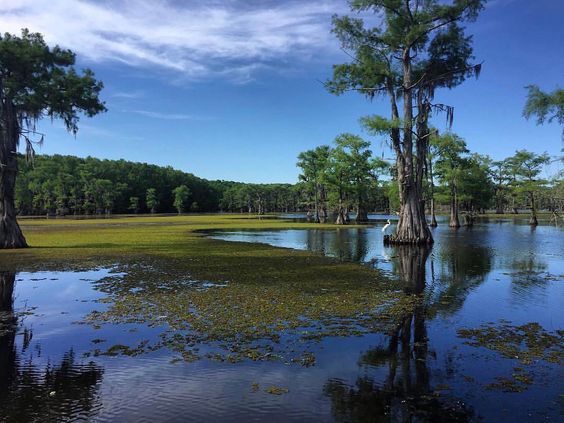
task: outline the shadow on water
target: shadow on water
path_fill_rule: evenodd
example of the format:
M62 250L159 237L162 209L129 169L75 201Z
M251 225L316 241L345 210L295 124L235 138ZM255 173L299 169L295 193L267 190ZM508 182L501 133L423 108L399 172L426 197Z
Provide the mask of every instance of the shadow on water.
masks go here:
M41 354L40 347L34 352L28 351L33 334L32 329L22 328L22 334L18 333L18 317L14 312L14 300L15 272L0 271L0 421L56 421L92 418L101 406L98 391L102 379L103 369L94 363L79 364L72 349L64 353L59 363L42 365L34 364L33 357L39 358ZM18 349L16 346L16 337L21 335L23 339ZM25 353L29 353L25 359L22 357Z
M470 421L474 415L474 410L459 400L443 395L438 395L432 384L428 360L430 353L426 322L427 311L426 304L422 299L426 285L426 267L431 248L424 246L396 246L393 250L399 276L404 284L406 294L421 296L421 300L416 305L411 312L405 314L389 335L386 343L382 346L372 348L362 354L359 359L359 365L385 369L383 376L376 380L372 377L365 375L358 378L354 386L350 386L338 380L329 380L323 388L324 394L330 398L333 416L336 421L359 422L373 422L387 420L402 422L421 421Z

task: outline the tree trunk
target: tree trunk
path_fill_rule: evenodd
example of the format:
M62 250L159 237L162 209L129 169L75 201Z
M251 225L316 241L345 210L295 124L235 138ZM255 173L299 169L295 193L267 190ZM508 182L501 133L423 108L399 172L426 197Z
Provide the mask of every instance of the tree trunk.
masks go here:
M431 221L430 226L433 227L437 227L438 225L436 218L435 209L435 201L432 195L431 200Z
M503 214L504 211L503 200L498 194L498 196L496 199L496 214Z
M367 211L365 207L359 203L357 207L357 210L356 223L364 223L368 222L368 216Z
M387 242L391 244L429 244L433 243L433 238L426 220L424 210L424 205L419 196L414 192L415 188L412 184L408 184L401 183L406 179L403 175L398 178L400 185L400 209L399 220L396 228L396 232L388 238ZM413 181L413 178L407 177Z
M15 186L18 169L17 158L17 147L19 136L19 130L17 116L13 106L10 100L4 99L0 106L0 215L0 249L13 248L23 248L28 246L26 241L17 222L15 204Z
M419 160L414 161L413 150L413 93L410 48L405 48L403 55L403 120L404 124L403 133L403 144L400 140L400 132L397 128L391 130L392 143L396 154L396 161L400 198L400 211L399 220L395 233L384 241L393 244L433 244L433 238L425 217L424 202L422 194L422 185L428 137L422 135L429 135L425 125L427 106L422 104L422 97L418 96L418 103L419 113L417 126L418 136L416 147ZM393 89L388 88L392 104L392 119L400 119Z
M339 201L337 216L335 223L335 224L340 225L344 225L348 223L347 221L345 207L344 209L342 198L342 194L340 191L339 196L340 196Z
M347 224L347 222L345 212L343 207L341 206L339 206L337 214L337 217L335 221L335 224L339 225L343 225Z
M532 192L530 193L531 201L531 215L529 223L532 226L536 226L538 225L538 221L536 213L536 209L534 193Z
M430 188L431 192L430 199L430 203L431 221L430 226L433 227L437 227L438 225L436 218L435 211L434 189L434 182L432 166L432 160L430 157L428 161L428 165L430 180Z
M356 223L365 223L369 221L368 216L367 210L363 207L359 207L357 212Z
M474 222L474 216L473 212L469 212L471 213L466 213L464 216L464 226L469 227L473 226Z
M456 188L452 189L451 197L450 218L449 226L453 228L457 228L461 227L458 214L458 202Z
M319 218L319 222L321 223L325 223L327 222L328 214L326 206L323 206L320 211Z
M319 187L317 183L315 185L314 209L315 207L314 216L314 222L316 223L320 223L319 203L318 196L319 191Z

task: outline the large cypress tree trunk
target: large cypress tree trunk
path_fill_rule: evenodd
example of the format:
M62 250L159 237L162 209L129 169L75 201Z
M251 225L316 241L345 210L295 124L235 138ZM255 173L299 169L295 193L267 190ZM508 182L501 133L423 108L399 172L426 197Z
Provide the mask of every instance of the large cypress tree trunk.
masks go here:
M538 221L536 213L536 206L535 201L534 192L532 192L530 193L531 201L531 215L529 223L532 226L536 226L538 225Z
M15 186L18 169L17 158L17 147L19 136L19 126L15 108L9 99L3 98L0 105L0 248L4 249L9 248L23 248L28 246L17 222L15 204Z
M389 239L389 242L395 244L429 244L433 243L433 238L426 220L424 210L424 205L420 198L415 191L415 186L408 184L402 186L401 182L402 178L400 176L400 211L399 220L396 231Z
M399 129L391 129L391 136L396 156L396 162L400 195L400 211L399 220L395 233L385 241L394 244L433 244L433 238L426 220L422 191L425 159L427 150L428 132L426 125L426 120L428 105L423 104L422 92L418 93L417 104L419 110L417 126L417 133L416 152L419 160L415 160L413 153L413 93L410 48L404 50L403 61L403 84L404 88L403 97L403 147L401 146ZM392 104L392 116L393 120L399 120L399 114L395 98L395 94L392 89L388 89Z

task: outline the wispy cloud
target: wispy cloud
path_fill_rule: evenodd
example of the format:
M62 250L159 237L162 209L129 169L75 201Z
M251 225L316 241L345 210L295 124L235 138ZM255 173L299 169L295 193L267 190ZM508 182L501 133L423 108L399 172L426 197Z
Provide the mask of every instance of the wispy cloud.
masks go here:
M157 112L145 110L123 110L123 112L129 113L133 113L156 119L175 120L211 120L213 117L187 114L171 113L167 113Z
M137 99L141 98L145 96L145 92L138 90L140 91L122 92L122 91L111 94L111 97L115 98L132 99Z
M225 0L197 0L175 3L165 0L109 0L105 1L83 0L14 0L0 3L0 16L3 31L18 33L22 27L43 33L47 41L70 48L91 61L100 62L109 60L122 62L134 66L156 66L181 73L184 77L196 79L208 76L232 76L244 82L254 70L280 59L296 59L300 61L322 54L335 46L334 38L330 33L330 17L333 13L346 11L346 2L330 0L287 0L283 1Z

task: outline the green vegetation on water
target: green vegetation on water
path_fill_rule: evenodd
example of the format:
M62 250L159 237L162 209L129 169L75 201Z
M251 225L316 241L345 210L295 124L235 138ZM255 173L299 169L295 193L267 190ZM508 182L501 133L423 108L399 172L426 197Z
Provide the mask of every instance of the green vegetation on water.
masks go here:
M215 215L209 216L147 217L87 220L23 220L22 228L33 249L0 252L2 265L9 270L70 269L111 267L115 273L93 284L108 296L101 301L107 309L90 313L85 322L96 327L109 323L145 324L164 327L158 343L141 342L132 346L118 345L106 349L98 339L93 355L136 354L165 347L177 353L186 360L198 359L202 354L211 359L237 361L245 358L253 360L278 359L308 366L316 362L303 341L313 342L327 336L358 335L375 331L384 331L413 306L417 297L404 295L399 284L384 277L377 271L358 264L342 262L313 253L258 244L238 243L209 239L201 231L223 229L261 229L306 228L314 225L271 219L262 219L239 215ZM292 342L279 342L287 336Z

